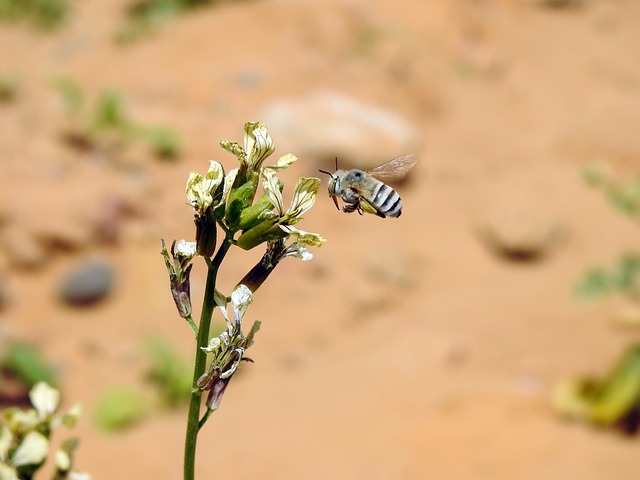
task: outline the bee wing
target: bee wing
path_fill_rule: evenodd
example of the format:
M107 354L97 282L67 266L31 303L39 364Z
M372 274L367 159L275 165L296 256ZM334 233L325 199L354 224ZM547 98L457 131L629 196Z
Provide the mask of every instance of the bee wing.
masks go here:
M401 178L405 176L408 172L418 161L412 153L407 155L399 156L389 161L366 172L367 173L372 176L379 179Z

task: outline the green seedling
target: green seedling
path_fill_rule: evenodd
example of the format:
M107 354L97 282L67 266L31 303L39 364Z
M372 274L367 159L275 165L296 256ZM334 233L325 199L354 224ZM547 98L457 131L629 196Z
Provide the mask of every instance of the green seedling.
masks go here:
M97 401L94 407L93 414L93 419L96 425L105 431L114 432L125 430L138 423L147 415L149 403L141 393L132 389L124 387L113 387L103 393Z
M27 23L41 30L48 31L59 28L69 16L70 9L68 0L0 0L0 20L10 22L22 22Z
M637 433L640 424L640 346L636 344L628 348L618 363L609 374L602 378L583 378L569 382L558 390L556 398L556 406L563 414L600 426L618 428L628 434Z
M191 363L166 340L159 338L149 339L144 345L149 364L145 377L157 390L164 405L172 407L188 402L191 392Z

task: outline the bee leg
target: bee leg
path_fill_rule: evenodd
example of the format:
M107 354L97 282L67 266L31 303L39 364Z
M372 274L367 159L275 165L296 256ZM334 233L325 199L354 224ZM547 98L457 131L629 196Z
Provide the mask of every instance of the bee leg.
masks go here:
M344 204L342 208L343 212L348 213L352 213L357 210L359 210L359 208L357 204Z
M377 216L382 218L386 218L386 215L384 214L368 201L363 198L361 198L359 204L360 209L368 213L373 214Z

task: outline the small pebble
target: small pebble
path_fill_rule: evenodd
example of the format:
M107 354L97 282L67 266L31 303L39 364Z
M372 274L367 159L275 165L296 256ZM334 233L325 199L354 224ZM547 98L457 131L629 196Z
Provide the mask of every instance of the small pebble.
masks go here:
M103 299L111 292L114 281L114 272L112 267L103 261L97 260L87 260L68 273L61 281L59 289L59 296L65 303L78 306L93 304Z

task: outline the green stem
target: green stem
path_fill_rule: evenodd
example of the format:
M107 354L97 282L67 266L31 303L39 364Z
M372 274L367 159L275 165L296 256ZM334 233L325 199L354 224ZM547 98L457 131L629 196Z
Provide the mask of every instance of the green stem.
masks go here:
M218 270L225 256L232 244L232 234L228 232L224 241L212 261L207 258L208 269L205 292L197 338L193 383L194 390L191 395L187 423L184 458L184 480L195 480L195 461L197 438L199 427L199 416L202 394L196 387L196 381L204 374L206 367L206 354L201 347L206 347L209 341L209 334L211 319L215 306L214 295Z
M190 314L189 316L184 317L187 322L197 338L198 334L198 328Z

